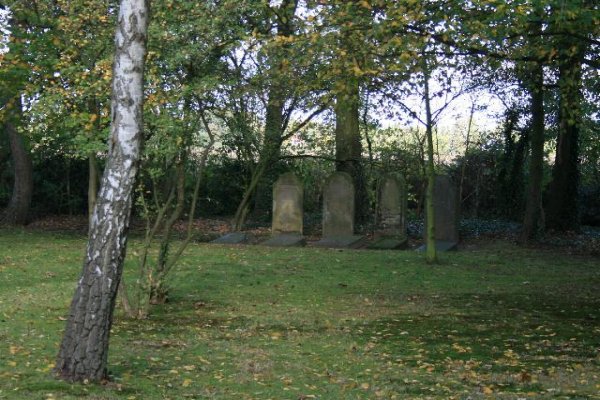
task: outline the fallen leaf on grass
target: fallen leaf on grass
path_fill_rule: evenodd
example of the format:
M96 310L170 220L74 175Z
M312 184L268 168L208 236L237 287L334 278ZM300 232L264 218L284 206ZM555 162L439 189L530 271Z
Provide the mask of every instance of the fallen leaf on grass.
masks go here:
M211 363L211 362L207 360L200 356L197 357L199 361L207 365L210 365Z
M517 379L521 382L525 383L527 382L531 382L532 380L532 376L528 373L525 371L523 371L517 375Z

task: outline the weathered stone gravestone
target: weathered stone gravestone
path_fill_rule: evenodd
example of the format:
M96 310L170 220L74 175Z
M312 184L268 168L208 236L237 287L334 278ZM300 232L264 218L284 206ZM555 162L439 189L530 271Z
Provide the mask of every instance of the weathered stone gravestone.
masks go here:
M395 249L406 248L408 241L406 231L407 190L404 178L398 174L387 174L380 182L378 190L378 199L375 234L376 240L368 247L374 249Z
M279 177L273 188L273 206L272 229L272 237L261 244L271 246L302 246L306 243L302 236L303 226L303 186L300 180L292 173L285 173Z
M299 179L292 173L285 173L279 177L273 188L273 207L272 230L272 234L291 233L302 234L303 228L303 186Z
M436 175L434 186L434 197L435 233L436 249L439 251L445 251L456 250L459 240L460 208L457 187L447 175ZM426 241L427 230L427 226L425 223L424 238ZM426 250L426 244L419 249Z
M355 202L354 186L350 175L344 172L335 172L328 179L323 192L323 225L322 238L319 242L315 243L316 246L327 247L357 247L361 245L364 238L362 236L354 234L354 224Z

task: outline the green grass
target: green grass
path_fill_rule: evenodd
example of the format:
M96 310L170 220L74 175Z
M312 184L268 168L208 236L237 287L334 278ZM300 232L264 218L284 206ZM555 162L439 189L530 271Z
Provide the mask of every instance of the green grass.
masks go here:
M113 328L109 360L112 382L103 385L74 385L53 379L51 369L64 326L64 320L81 266L85 237L0 229L0 399L345 399L552 398L581 399L600 398L600 261L596 259L518 247L505 243L485 243L466 251L444 254L440 266L426 266L422 254L409 251L387 252L313 249L276 249L257 247L226 247L192 244L173 279L170 303L153 308L149 320L129 321L118 311ZM128 261L126 273L132 275L136 262ZM138 242L132 241L131 260Z

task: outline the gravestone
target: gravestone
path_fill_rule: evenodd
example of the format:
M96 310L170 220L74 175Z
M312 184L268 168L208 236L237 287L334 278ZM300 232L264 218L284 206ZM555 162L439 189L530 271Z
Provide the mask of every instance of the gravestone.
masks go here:
M398 174L387 174L380 182L378 190L378 200L375 235L376 240L367 247L374 249L397 249L406 248L408 241L406 233L406 221L407 199L406 183L403 177Z
M354 235L354 220L355 206L354 187L352 179L348 173L342 172L335 172L329 177L324 188L323 195L323 224L322 239L314 245L324 247L358 247L362 244L364 237L359 235Z
M303 189L302 184L298 178L292 173L285 173L279 177L273 188L273 208L272 231L273 234L291 233L302 234L303 228Z
M284 247L293 246L302 246L306 243L302 236L303 226L303 187L301 181L292 173L285 173L279 177L273 188L273 206L272 229L272 237L261 244L268 246Z
M458 196L458 192L456 186L448 176L444 175L436 175L434 183L434 194L433 198L434 202L435 233L436 249L439 251L445 251L456 250L459 241L460 207ZM427 230L427 226L425 222L424 238L426 241ZM419 249L426 250L426 244Z

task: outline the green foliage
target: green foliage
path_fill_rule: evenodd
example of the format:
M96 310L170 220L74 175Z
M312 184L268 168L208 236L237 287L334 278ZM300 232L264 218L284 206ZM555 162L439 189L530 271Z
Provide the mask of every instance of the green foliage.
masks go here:
M27 74L21 74L22 79L7 82L22 82L16 90L24 95L26 111L24 125L35 149L78 158L86 158L90 152L98 153L103 152L109 117L109 101L112 59L111 54L115 7L110 2L94 0L58 1L53 6L45 3L39 4L33 9L18 1L9 4L12 15L11 38L6 56L12 60L0 69L0 73L14 73L19 68Z
M596 288L600 282L595 259L545 250L525 249L499 242L443 256L441 267L426 267L421 254L415 252L335 251L312 249L278 249L251 247L192 246L175 277L171 303L155 307L149 320L133 321L124 318L119 308L112 328L109 365L112 381L104 385L74 385L54 380L50 375L67 303L79 272L85 237L4 230L0 232L0 291L1 378L0 395L11 399L50 398L132 398L141 399L184 398L330 398L401 399L406 397L444 399L454 396L488 396L492 398L543 397L593 398L598 390L597 349L600 345L598 327L600 301ZM130 279L135 275L130 260L124 272ZM133 239L130 251L138 251L142 243Z
M431 96L434 101L451 100L456 93L476 87L495 93L507 106L527 100L529 68L534 64L543 64L549 91L545 99L547 105L546 140L551 155L558 132L558 67L581 50L585 101L582 107L581 164L582 184L593 189L598 183L598 79L596 54L598 50L598 6L590 0L496 0L473 2L449 0L441 8L438 1L388 0L282 1L221 0L200 2L162 0L153 5L146 73L146 135L145 176L161 175L178 146L194 142L201 147L207 140L197 138L198 114L203 111L219 136L216 152L211 156L210 181L203 183L202 215L230 213L251 182L265 148L282 145L282 160L266 162L273 168L259 186L266 196L256 195L253 202L268 205L268 192L278 170L295 169L308 183L307 205L310 210L319 210L319 183L331 168L334 145L330 108L333 100L342 93L345 80L360 80L362 105L366 110L361 133L383 137L366 170L372 203L374 183L379 173L392 169L403 171L411 188L411 205L420 212L423 192L423 147L419 133L403 133L399 142L395 132L372 128L380 117L414 126L422 116L409 100L419 96L423 75L422 58L427 56L437 86ZM0 103L9 103L23 93L25 109L22 125L36 155L59 159L75 164L93 154L103 159L110 115L108 106L116 0L78 0L29 3L17 0L4 1L12 19L2 21L9 51L0 55ZM280 96L284 111L278 139L266 147L266 115L270 92ZM491 166L493 156L484 149L466 164L474 174L478 162ZM528 178L524 173L521 180L514 182L517 206L508 208L520 211L521 195ZM10 177L0 180L0 199L9 195ZM322 120L299 129L304 122L325 109ZM533 34L532 26L540 23L541 35ZM478 207L482 211L493 206L486 200ZM62 182L48 182L48 186L61 187ZM66 203L80 204L79 197ZM371 157L363 150L363 160ZM38 181L46 179L41 171ZM61 203L54 209L65 210ZM382 139L390 134L390 143Z

